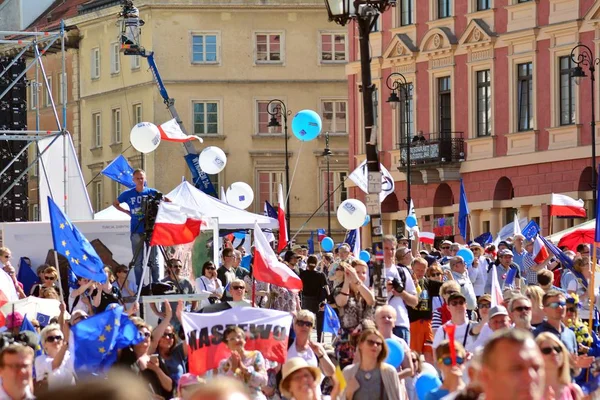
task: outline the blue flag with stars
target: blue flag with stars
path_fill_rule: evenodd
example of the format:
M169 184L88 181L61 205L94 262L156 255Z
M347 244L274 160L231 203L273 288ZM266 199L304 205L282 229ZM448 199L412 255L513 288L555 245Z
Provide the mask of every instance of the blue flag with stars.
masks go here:
M104 271L104 264L90 243L68 219L50 197L48 197L48 206L51 224L51 228L53 239L54 249L68 260L72 271L78 276L102 283L106 282L106 275Z
M325 304L323 324L323 332L331 332L334 336L337 335L341 327L340 321L337 315L333 309L329 304Z
M133 180L133 174L134 170L129 164L123 155L119 155L104 169L101 172L102 174L119 183L125 186L130 189L136 186Z
M27 319L27 314L24 315L22 326L21 324L20 332L27 331L29 331L35 334L38 339L38 342L36 343L35 354L36 357L43 354L43 353L39 340L39 335L35 328L28 318Z
M73 336L74 350L74 363L76 371L85 371L91 373L103 373L117 360L117 351L126 347L140 343L144 338L137 328L124 311L123 306L115 306L78 323L71 328Z

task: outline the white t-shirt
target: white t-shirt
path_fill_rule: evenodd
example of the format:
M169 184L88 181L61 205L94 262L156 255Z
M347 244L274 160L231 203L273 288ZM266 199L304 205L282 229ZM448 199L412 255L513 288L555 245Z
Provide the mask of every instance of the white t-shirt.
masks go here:
M396 265L392 264L391 266L385 266L385 279L387 280L391 280L395 278L399 280L400 282L400 276Z
M489 327L488 323L485 323L476 339L466 350L470 352L475 352L478 348L483 348L490 338L493 333L492 329Z
M309 345L304 351L298 352L295 340L292 344L288 349L286 361L290 360L291 358L298 357L304 359L308 365L314 367L319 368L319 361L316 355ZM317 385L317 390L318 394L317 398L320 398L320 385L321 384ZM321 383L324 378L324 374L321 374Z
M224 290L221 282L217 277L212 280L208 279L205 275L200 277L195 280L196 292L201 293L205 292L212 293L216 291L218 294L222 295ZM206 299L201 301L200 308L202 308L211 304L209 300Z
M473 267L472 265L468 267L469 278L473 284L474 291L476 296L482 296L485 292L485 285L487 278L487 259L482 256L479 258L478 267Z
M397 313L396 326L400 327L404 327L410 329L410 322L407 311L406 305L401 297L397 296L392 296L390 292L388 295L388 304L393 307ZM415 295L417 293L415 284L409 271L405 269L404 272L406 277L405 288L405 292ZM397 275L397 279L402 282L397 267L393 266L394 270ZM387 268L386 270L386 276L387 274Z
M474 336L468 335L467 330L471 330L474 325L471 321L467 320L465 323L456 327L455 336L455 341L458 342L466 348L470 348L474 340ZM447 336L443 328L444 325L447 325L452 323L451 321L447 321L439 330L438 328L435 334L432 347L433 348L434 355L437 348L442 341L447 339Z
M35 358L36 381L42 381L47 375L49 389L59 388L63 386L75 385L75 376L73 360L68 350L65 355L62 363L59 368L52 370L52 364L53 358L46 355L41 355Z

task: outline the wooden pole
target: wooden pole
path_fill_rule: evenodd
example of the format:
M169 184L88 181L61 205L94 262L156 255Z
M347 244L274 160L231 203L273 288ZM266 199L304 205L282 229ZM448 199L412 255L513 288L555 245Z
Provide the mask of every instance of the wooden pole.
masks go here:
M590 281L588 283L588 289L590 305L589 328L590 334L593 330L593 326L595 305L595 278L597 258L597 246L600 244L597 242L593 242L592 247L593 245L592 254L592 264Z

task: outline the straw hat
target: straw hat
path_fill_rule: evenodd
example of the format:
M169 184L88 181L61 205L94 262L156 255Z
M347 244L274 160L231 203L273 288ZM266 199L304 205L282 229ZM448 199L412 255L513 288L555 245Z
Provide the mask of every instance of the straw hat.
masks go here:
M285 389L284 389L287 378L295 372L301 369L309 369L313 376L316 382L321 382L321 371L316 367L310 366L307 361L302 358L298 357L293 357L284 364L282 368L282 378L279 387L281 393L287 398L291 398L293 396Z

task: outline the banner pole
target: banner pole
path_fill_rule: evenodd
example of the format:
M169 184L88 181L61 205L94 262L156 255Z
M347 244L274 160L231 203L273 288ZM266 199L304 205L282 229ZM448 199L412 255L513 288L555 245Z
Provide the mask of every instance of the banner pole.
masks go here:
M597 258L597 250L598 242L593 242L592 263L590 282L589 281L588 287L590 306L589 327L589 332L593 332L593 326L595 310L595 278Z
M58 260L57 250L54 250L54 255L55 263L58 274L58 282L61 300L61 304L65 302L64 297L65 299L62 284L60 266Z

